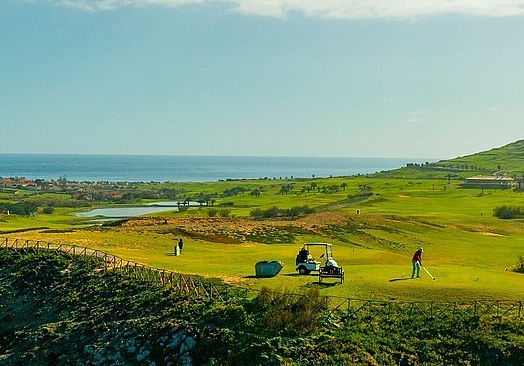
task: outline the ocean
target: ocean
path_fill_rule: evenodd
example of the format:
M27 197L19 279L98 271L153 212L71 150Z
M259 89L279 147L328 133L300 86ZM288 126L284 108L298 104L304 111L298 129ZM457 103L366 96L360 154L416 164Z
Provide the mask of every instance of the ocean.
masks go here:
M233 156L178 156L156 155L78 155L56 154L0 154L0 178L15 178L57 180L63 177L70 181L81 182L85 181L132 182L199 182L240 179L256 179L329 177L363 175L402 167L408 163L423 163L436 160L401 158L358 158L354 157L342 158L318 157L255 157Z

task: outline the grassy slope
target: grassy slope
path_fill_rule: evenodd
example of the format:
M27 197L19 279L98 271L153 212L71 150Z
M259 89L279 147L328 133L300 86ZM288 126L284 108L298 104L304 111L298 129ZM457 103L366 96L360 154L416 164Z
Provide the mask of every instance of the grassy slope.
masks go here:
M445 179L449 178L459 180L476 175L491 175L496 172L502 172L511 177L515 177L520 180L524 173L524 140L519 140L503 146L465 156L449 159L427 164L422 167L407 167L379 173L377 176L388 177L410 177L416 179Z
M512 143L496 148L465 156L447 160L440 161L438 164L451 164L455 166L465 165L479 167L484 169L489 172L493 172L501 170L514 174L522 175L524 172L524 140L519 140Z
M496 322L441 314L430 321L423 316L405 314L388 317L386 312L375 314L371 319L364 316L348 317L319 312L308 302L300 301L300 297L286 297L267 291L266 296L251 300L233 299L211 301L139 281L114 271L96 271L94 261L71 260L48 253L25 253L2 250L0 254L0 359L1 365L103 365L108 364L131 365L285 365L289 366L328 365L405 365L435 366L454 365L521 365L524 359L523 346L523 331L519 322ZM309 299L318 299L315 291L307 291Z

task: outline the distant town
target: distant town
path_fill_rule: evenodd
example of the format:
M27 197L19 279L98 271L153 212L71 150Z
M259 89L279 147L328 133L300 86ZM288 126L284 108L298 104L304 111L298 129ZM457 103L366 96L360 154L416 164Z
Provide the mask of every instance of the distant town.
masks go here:
M57 180L49 180L39 179L31 180L24 177L4 178L0 177L0 187L18 189L50 191L56 191L54 192L65 191L69 192L78 191L89 191L95 187L104 188L112 187L115 188L121 188L146 184L150 185L159 184L159 182L119 182L99 181L85 182L68 181L65 177L61 177Z
M109 201L118 201L122 203L138 200L142 198L175 198L182 191L173 189L157 190L153 193L146 190L137 194L136 188L139 186L151 186L159 184L159 182L110 182L106 181L82 182L69 181L65 177L61 177L57 180L53 180L37 179L33 180L21 177L0 178L0 189L23 190L39 192L62 193L67 193L73 198L80 201L96 201L100 202Z

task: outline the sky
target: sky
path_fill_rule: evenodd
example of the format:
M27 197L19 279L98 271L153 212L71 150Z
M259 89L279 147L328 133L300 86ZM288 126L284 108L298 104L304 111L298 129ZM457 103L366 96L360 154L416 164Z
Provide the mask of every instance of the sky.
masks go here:
M258 156L385 157L447 159L499 147L523 138L524 102L524 0L77 0L0 0L0 153L107 154Z

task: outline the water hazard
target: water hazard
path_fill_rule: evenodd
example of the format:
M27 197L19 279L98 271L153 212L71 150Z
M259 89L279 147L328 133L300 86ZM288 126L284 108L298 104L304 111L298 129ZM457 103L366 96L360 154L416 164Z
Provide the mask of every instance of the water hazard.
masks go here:
M178 211L178 202L154 202L135 207L123 207L101 208L93 209L89 211L76 213L75 216L79 217L94 218L98 217L109 218L123 218L140 216L158 212L171 211ZM189 202L189 207L197 207L201 204L197 202ZM188 208L188 205L184 206Z

